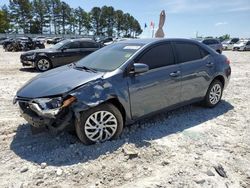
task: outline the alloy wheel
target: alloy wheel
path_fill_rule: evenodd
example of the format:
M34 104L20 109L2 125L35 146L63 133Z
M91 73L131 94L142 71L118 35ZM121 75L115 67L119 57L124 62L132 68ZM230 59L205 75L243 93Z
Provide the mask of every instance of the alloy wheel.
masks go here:
M85 124L84 128L85 134L87 137L89 139L94 142L102 142L111 139L114 134L116 133L118 125L118 122L116 118L111 112L105 111L97 111L89 116L86 121Z
M50 62L46 59L40 59L37 64L38 69L42 71L45 71L49 69L50 67Z
M209 99L211 103L212 105L213 103L213 105L218 103L220 100L222 92L222 89L220 85L219 84L215 84L211 89L209 95Z

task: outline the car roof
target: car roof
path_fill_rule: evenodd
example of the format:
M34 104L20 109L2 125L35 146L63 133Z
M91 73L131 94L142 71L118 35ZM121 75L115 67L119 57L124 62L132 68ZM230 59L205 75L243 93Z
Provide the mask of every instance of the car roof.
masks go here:
M80 41L94 42L96 42L92 39L88 38L80 38L76 39L64 39L71 42Z
M161 42L169 42L173 41L178 42L190 42L198 44L201 43L197 41L192 39L178 38L148 38L146 39L133 39L122 41L118 41L117 43L135 44L140 44L144 45L156 43Z

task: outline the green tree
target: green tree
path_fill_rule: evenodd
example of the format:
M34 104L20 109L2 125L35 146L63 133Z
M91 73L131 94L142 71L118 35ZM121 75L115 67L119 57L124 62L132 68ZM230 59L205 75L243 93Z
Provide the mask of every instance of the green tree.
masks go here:
M41 34L43 33L43 29L45 26L46 28L49 23L49 11L46 4L47 2L44 0L33 0L32 5L33 9L32 10L33 19L32 26L32 32L36 32Z
M109 6L110 7L104 6L101 9L101 30L102 30L104 35L111 36L113 36L114 25L115 21L114 19L115 15L115 11L113 7Z
M11 14L11 18L12 22L14 22L16 27L19 29L22 29L24 33L29 33L30 31L31 22L32 16L32 6L29 0L10 0L9 3L9 7Z
M7 33L11 27L10 22L10 17L9 12L7 6L3 6L0 10L0 33Z
M76 25L77 31L78 29L78 34L81 35L82 33L82 32L86 34L89 34L89 30L91 29L91 23L90 14L89 14L80 7L79 6L76 10L75 8L75 13Z
M219 37L219 40L222 41L230 39L230 35L229 34L225 34L225 35Z
M114 27L117 33L118 38L121 34L121 32L123 28L122 25L123 27L123 22L124 20L123 13L124 15L123 11L119 10L115 11Z
M101 8L97 7L95 7L90 11L90 15L92 30L94 33L94 35L99 35L102 33L100 32L101 26L100 28L101 22Z

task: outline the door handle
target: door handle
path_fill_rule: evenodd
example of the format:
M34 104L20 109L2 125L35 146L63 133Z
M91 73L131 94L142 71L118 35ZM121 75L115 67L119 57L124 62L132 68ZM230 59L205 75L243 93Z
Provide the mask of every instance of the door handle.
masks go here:
M180 71L177 71L170 73L171 78L172 77L176 77L180 76L181 71L180 73Z
M211 67L215 64L212 62L210 62L206 64L207 67Z

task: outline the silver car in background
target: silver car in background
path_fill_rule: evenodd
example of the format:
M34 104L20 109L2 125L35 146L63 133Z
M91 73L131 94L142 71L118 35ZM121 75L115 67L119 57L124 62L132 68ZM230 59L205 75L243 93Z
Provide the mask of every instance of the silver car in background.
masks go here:
M197 39L193 39L207 45L208 46L213 49L220 54L222 53L223 48L222 44L218 39L208 38L195 38Z

